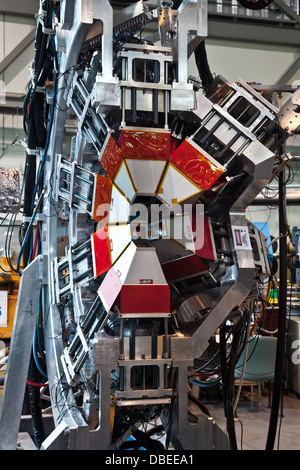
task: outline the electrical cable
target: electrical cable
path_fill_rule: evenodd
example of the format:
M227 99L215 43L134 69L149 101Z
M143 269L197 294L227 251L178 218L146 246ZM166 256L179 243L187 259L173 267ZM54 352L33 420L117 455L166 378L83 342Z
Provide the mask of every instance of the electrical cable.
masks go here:
M22 230L22 238L27 240L22 247L23 265L25 268L30 261L31 243L32 234L27 229L33 225L28 220L32 215L35 197L40 183L43 170L43 166L46 156L43 157L38 176L36 181L36 158L40 148L45 148L47 153L47 132L44 123L44 94L39 91L45 84L46 80L53 71L53 62L51 58L51 52L53 48L53 39L49 40L49 45L47 48L48 37L48 33L44 32L42 21L48 30L52 23L52 5L50 0L41 2L41 10L43 18L38 17L35 39L34 59L32 67L32 80L24 101L24 123L28 139L28 148L26 152L26 157L24 181L23 215Z
M277 343L275 367L274 383L271 409L268 433L266 444L266 450L273 450L276 436L280 402L282 398L282 380L285 356L285 341L286 319L287 284L287 248L286 237L280 237L280 248L279 252L280 256L279 300L279 311L278 326ZM281 172L278 178L279 180L279 229L280 235L284 233L286 229L285 206L285 186L283 176L283 172Z
M2 226L5 221L8 217L10 213L8 212L5 216L1 221L0 226Z
M284 237L286 237L290 234L287 232L283 234L278 236L271 241L267 246L266 249L269 250L267 249L279 240Z
M35 440L35 443L38 449L42 446L41 445L45 438L45 433L44 426L40 404L40 389L34 385L30 385L32 384L40 383L39 371L37 370L33 355L32 355L29 363L27 383L28 394L30 413L32 417L32 422Z
M252 336L254 332L257 328L260 322L265 311L266 306L267 305L263 303L263 298L262 300L262 305L258 314L250 330L250 336ZM270 275L268 282L266 297L266 301L269 303L268 301L271 289L271 286L272 278Z
M26 246L31 235L31 229L35 220L36 215L45 192L44 188L40 195L29 224L28 224L20 250L18 257L17 264L17 271L21 276L22 271L20 268L21 260L24 250Z
M201 79L203 87L207 90L212 83L213 81L213 76L210 70L209 64L208 63L206 50L204 38L200 43L195 49L194 52L195 60L199 75Z
M197 373L203 373L207 372L205 368L220 354L220 350L217 350L213 355L209 357L206 363L200 367L197 367L194 372ZM230 329L225 340L226 345L228 350L230 347L230 345L228 345L228 341L231 334L233 330L234 326L233 324ZM220 370L220 366L218 363L218 366L213 369L209 369L210 372L215 372Z
M32 382L27 379L26 383L29 385L34 386L40 388L46 387L47 385L47 383L36 383Z
M134 427L136 423L143 424L148 423L156 419L160 416L162 411L164 407L163 405L151 405L153 406L148 406L141 409L133 407L117 407L116 411L112 436L112 445L119 441L122 437L129 429Z
M10 271L5 270L2 266L0 266L1 270L5 272L15 272L17 275L18 273L14 266L13 266L11 261L10 250L12 238L15 226L15 224L18 213L14 213L16 214L11 214L11 217L8 226L5 242L5 250L4 248L5 256L6 260L10 268ZM25 166L24 177L22 183L20 194L21 198L24 190L24 180L26 173L26 168ZM10 215L9 212L5 218L5 219Z
M280 439L282 422L283 416L283 401L282 399L281 406L282 408L280 416L280 420L278 428L277 443L277 450L279 450ZM290 305L289 305L288 324L286 329L289 333L290 329L290 326L289 328L291 318L292 310L291 304L292 302L292 283L290 286L290 300L289 298ZM286 364L285 365L286 367Z
M36 366L40 373L47 379L48 379L48 377L47 375L43 370L40 365L39 362L37 355L36 346L36 327L34 332L33 347L33 355Z
M249 312L249 314L247 328L245 343L245 354L242 371L240 379L239 384L238 390L236 395L233 407L233 413L235 416L237 406L239 401L241 391L243 382L243 378L244 378L247 360L248 352L249 341L250 329L251 321L250 323L250 318L251 312Z
M188 398L200 408L202 412L208 416L211 416L209 410L199 398L195 397L190 391L188 394Z
M139 445L152 452L161 452L165 449L164 448L163 444L159 441L154 439L151 439L149 435L141 430L136 428L134 425L132 428L131 426L132 436L135 438Z
M48 42L48 30L52 24L52 0L45 0L40 3L40 12L38 17L35 37L34 58L32 66L32 78L23 105L24 115L23 126L27 136L27 146L25 168L23 180L24 193L23 200L23 219L21 227L21 246L17 263L17 272L21 275L20 265L23 258L23 270L31 262L35 255L38 243L39 232L38 227L35 239L33 242L33 224L38 210L43 198L45 190L40 187L46 158L50 132L52 123L51 118L47 133L44 116L44 109L45 103L44 94L42 89L53 70L53 62L51 57L52 45L52 39ZM40 375L47 377L39 364L36 348L37 344L37 325L34 334L32 352L28 372L27 391L36 445L39 449L45 437L40 401L40 389L35 385L41 382ZM44 147L45 150L36 175L37 156ZM38 193L38 199L35 205L35 198Z
M226 342L226 322L220 327L220 351L221 367L224 398L224 408L229 442L231 450L238 450L234 422L233 406L234 384L234 373L237 360L237 352L242 329L242 319L240 318L236 324L234 329L229 360L227 365Z
M41 315L41 300L39 303L38 313L37 316L36 329L37 345L38 343L39 352L44 361L46 361L46 359L44 351L42 347L42 345L40 333L40 324L39 326Z

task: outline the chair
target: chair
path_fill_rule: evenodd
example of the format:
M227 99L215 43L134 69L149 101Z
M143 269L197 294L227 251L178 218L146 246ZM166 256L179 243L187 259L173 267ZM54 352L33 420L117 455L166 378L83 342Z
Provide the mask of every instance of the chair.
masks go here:
M265 336L257 336L249 339L248 346L247 358L243 380L243 384L245 381L258 382L259 398L260 400L261 388L261 382L271 382L274 378L277 342L277 338ZM235 379L241 379L245 355L245 347L235 367ZM269 394L269 406L270 404L270 392Z

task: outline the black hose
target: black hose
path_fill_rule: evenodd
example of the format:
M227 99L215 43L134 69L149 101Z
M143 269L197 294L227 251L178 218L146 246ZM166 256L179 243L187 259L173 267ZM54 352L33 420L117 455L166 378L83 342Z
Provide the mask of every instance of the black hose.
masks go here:
M208 416L210 416L210 413L208 409L201 400L193 395L189 391L188 396L188 398L193 402L200 408L202 412Z
M47 49L48 34L44 33L41 22L38 19L37 24L35 37L34 58L32 67L33 71L33 86L28 101L29 105L28 120L28 150L26 153L26 157L24 177L24 194L23 207L22 238L24 241L28 229L33 212L33 205L36 188L36 156L35 152L39 149L45 147L47 134L46 132L44 114L44 93L40 92L37 87L43 87L53 68ZM27 384L27 393L35 440L37 448L40 448L45 436L40 401L40 388ZM38 371L32 353L28 371L28 380L33 383L40 383L40 375ZM25 268L30 261L29 257L30 253L30 240L32 236L32 228L26 242L23 247L22 253L23 259L23 267ZM46 0L42 2L42 9L47 12L45 22L46 29L51 26L51 20L50 16L51 0Z
M287 289L287 246L286 237L284 236L280 238L279 246L280 262L279 271L280 275L279 284L279 313L278 322L277 345L275 365L274 385L267 440L266 445L266 450L273 450L275 441L280 403L282 396L282 384L285 356L286 315ZM285 213L285 185L282 171L278 178L279 182L279 229L280 235L284 235L286 232Z
M34 52L34 56L32 66L33 76L34 80L36 80L38 65L40 58L40 53L43 36L42 25L39 21L37 25L35 36Z
M209 64L208 63L206 51L205 42L203 39L199 45L198 45L194 51L195 60L199 75L202 82L203 87L206 89L210 86L213 81L213 76L210 70Z
M39 450L45 438L45 433L42 414L40 403L40 388L29 384L27 384L28 394L29 401L30 413L32 417L32 422L35 441L37 447ZM31 355L28 373L28 381L35 383L40 383L40 375L35 363L34 358L32 353Z
M48 36L43 30L41 22L38 19L35 37L34 58L32 67L33 71L33 86L28 100L29 104L28 121L27 133L28 135L28 150L26 154L25 170L24 175L24 191L22 233L23 240L29 227L29 221L33 212L33 201L35 193L36 177L36 159L35 150L45 147L47 135L44 116L44 93L40 92L37 87L43 87L47 78L49 77L53 69L53 64L50 53L47 49L47 42ZM23 252L23 267L25 268L29 262L30 248L30 240L32 233L28 237L28 242L24 245ZM42 9L47 12L45 22L47 28L51 27L51 20L50 16L51 2L46 0L42 4Z
M227 360L226 345L226 323L220 327L220 355L222 380L224 395L224 406L229 442L231 450L238 450L236 438L234 419L233 403L234 399L234 373L237 360L237 352L242 329L242 317L235 326L232 339L229 360Z
M26 233L29 225L28 219L32 216L32 203L35 185L36 173L36 155L32 155L27 152L26 154L25 171L24 191L23 204L23 211L22 234L22 238L24 239ZM30 247L30 243L25 243L23 251L23 265L25 269L29 261Z
M151 439L149 435L146 433L138 429L134 429L132 432L133 437L134 437L141 447L143 447L147 450L154 452L160 452L164 451L164 446L160 441L153 439Z

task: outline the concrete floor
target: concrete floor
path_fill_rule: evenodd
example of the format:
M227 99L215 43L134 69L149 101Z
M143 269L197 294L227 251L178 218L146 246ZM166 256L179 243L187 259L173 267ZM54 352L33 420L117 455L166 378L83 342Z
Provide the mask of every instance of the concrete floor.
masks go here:
M259 396L257 387L253 387L253 395L250 387L243 387L237 408L235 429L238 448L240 450L265 450L267 440L270 416L270 408L268 402L268 396L266 391ZM278 422L278 430L275 441L274 450L300 450L300 399L295 393L291 392L285 391L283 398L283 414L279 413ZM200 396L201 401L205 404L216 423L222 431L226 432L226 420L224 414L224 408L222 396L217 393L212 396ZM19 445L24 449L32 450L34 447L27 431L19 434L20 441ZM26 431L26 427L20 431Z
M237 409L236 417L237 421L235 426L237 443L239 450L265 450L268 434L270 415L271 410L268 403L268 395L263 393L259 398L257 387L255 387L252 395L250 390L243 388ZM278 421L277 433L274 446L274 450L300 450L300 399L293 393L289 392L285 392L283 398L283 413L279 412ZM226 432L226 421L224 415L223 401L214 400L206 403L211 415L222 430Z
M268 433L271 408L269 407L267 391L263 390L259 397L258 387L253 387L253 394L250 387L243 387L237 409L235 426L238 449L245 451L261 451L265 450ZM275 441L274 450L300 450L300 399L294 393L286 391L283 397L283 413L279 412L278 423L278 430ZM226 432L226 420L224 414L224 407L221 395L215 395L212 397L206 396L201 398L216 423L222 431ZM32 450L34 447L28 433L24 432L19 434L19 445L27 450ZM173 449L171 444L169 450Z

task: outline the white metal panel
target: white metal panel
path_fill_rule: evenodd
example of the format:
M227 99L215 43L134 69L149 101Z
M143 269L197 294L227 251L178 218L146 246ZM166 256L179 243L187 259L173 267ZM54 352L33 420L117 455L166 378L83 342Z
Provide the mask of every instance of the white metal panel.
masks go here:
M130 203L125 196L121 193L117 187L113 183L112 189L110 209L109 220L109 224L123 223L127 223L129 218Z
M164 275L159 261L156 252L155 248L143 247L138 247L125 280L125 285L138 285L143 283L143 281L151 281L152 284L159 285L166 284L166 280Z
M177 170L173 165L169 164L162 182L159 189L158 193L158 197L170 207L175 204L180 203L191 198L197 194L198 194L202 191L188 179Z
M161 178L166 165L166 161L152 160L125 159L132 178L134 184L138 193L154 195Z
M135 189L127 169L126 165L124 161L122 161L118 172L114 181L115 183L118 187L127 197L130 201L132 200L135 194Z
M121 255L114 265L113 268L117 275L120 280L121 283L124 284L126 278L129 270L130 270L133 259L135 255L137 249L136 245L132 242L130 244Z
M98 290L98 294L107 312L110 310L120 292L122 287L122 283L120 281L118 276L115 271L111 268L107 273L105 277Z
M111 249L111 261L113 265L118 258L125 249L131 242L131 234L130 227L127 223L123 225L113 225L109 226L109 233Z

